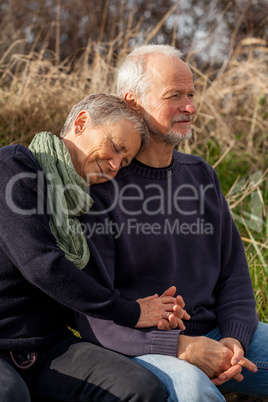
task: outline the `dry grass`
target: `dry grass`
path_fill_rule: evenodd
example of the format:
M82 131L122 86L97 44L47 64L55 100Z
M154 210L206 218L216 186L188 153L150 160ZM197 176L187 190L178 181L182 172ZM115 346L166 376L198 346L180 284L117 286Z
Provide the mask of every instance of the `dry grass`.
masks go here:
M18 43L14 43L0 60L0 83L1 125L8 142L23 141L41 128L55 127L54 132L58 132L60 126L72 104L90 92L101 91L115 92L115 78L118 64L129 51L129 42L138 32L137 26L120 35L109 43L91 43L90 41L79 58L60 61L58 55L47 51L44 43L42 51L38 53L33 50L28 54L14 52ZM187 60L194 72L197 91L196 101L197 111L195 119L194 140L188 146L188 150L195 151L201 148L202 152L209 138L219 146L222 153L234 146L237 151L251 154L256 164L260 154L265 154L268 144L267 132L268 128L267 113L268 82L267 78L268 50L264 41L256 38L246 38L239 43L230 56L221 67L214 71L200 71L194 64L195 53L187 55ZM157 26L153 31L148 33L148 38L153 38L157 33Z
M267 133L268 129L267 111L268 93L267 71L268 61L268 48L263 40L252 38L248 38L241 41L231 56L218 70L205 73L193 67L197 76L196 85L198 89L197 102L198 106L196 136L194 143L196 149L203 145L204 138L207 143L208 137L221 148L221 153L234 147L236 151L251 155L257 166L260 154L265 155L268 145Z
M231 209L241 208L253 193L259 194L261 202L263 224L260 232L250 231L245 220L240 225L248 257L260 315L263 320L268 320L267 260L268 256L265 223L267 208L267 173L264 169L267 165L268 131L267 107L268 101L268 51L265 41L255 38L245 38L231 53L229 58L218 69L206 71L195 67L195 53L187 55L187 61L193 69L197 91L196 100L197 111L194 122L193 140L181 146L181 150L201 155L216 168L229 202ZM44 130L58 134L72 105L89 93L98 91L115 92L115 83L118 64L130 50L129 46L130 40L136 36L140 26L132 27L131 18L126 25L127 29L108 43L101 43L101 30L99 43L90 42L77 59L71 56L69 60L59 61L59 48L55 54L47 51L45 42L42 50L37 53L34 46L28 54L14 51L22 43L14 43L0 59L0 128L0 146L18 142L27 146L35 133ZM258 182L253 184L248 182L234 193L231 186L243 176L249 177L256 171L261 172ZM153 39L160 27L155 27L145 38L145 42Z

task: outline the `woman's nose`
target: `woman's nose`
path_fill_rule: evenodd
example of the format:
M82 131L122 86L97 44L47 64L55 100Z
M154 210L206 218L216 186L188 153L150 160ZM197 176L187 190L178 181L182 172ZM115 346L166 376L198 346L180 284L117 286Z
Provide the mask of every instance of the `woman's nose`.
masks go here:
M113 158L108 160L109 169L112 171L117 173L120 168L121 162L122 162L122 158L120 157L115 157Z

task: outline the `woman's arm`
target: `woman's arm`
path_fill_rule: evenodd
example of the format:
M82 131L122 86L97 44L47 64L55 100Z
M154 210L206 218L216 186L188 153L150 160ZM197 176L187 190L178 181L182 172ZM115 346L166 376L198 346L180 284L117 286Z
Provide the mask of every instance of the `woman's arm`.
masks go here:
M7 256L21 273L26 280L60 303L78 312L92 316L115 320L119 324L129 326L135 326L142 317L139 303L121 298L119 292L106 284L102 286L88 274L77 269L74 264L66 259L63 251L56 246L56 241L50 230L48 218L46 211L46 192L43 175L30 152L23 147L17 146L2 152L0 159L1 172L0 183L1 187L0 198L0 244L5 251ZM158 318L154 317L154 323L150 318L147 322L148 326L157 324L164 314L164 303L160 309L161 313ZM151 316L147 310L146 315Z

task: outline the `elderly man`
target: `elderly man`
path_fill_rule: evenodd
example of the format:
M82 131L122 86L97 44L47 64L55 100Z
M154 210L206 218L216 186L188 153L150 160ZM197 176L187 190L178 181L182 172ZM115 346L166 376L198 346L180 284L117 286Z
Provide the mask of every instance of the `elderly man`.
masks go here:
M92 258L86 270L94 274L97 280L119 289L122 296L134 300L154 292L159 294L173 284L185 302L185 307L192 318L185 323L185 328L162 332L156 329L132 329L119 326L113 322L79 315L77 321L82 337L105 347L133 357L138 362L154 372L165 384L171 401L220 401L225 400L219 390L229 390L252 395L268 395L268 325L258 322L252 285L242 242L223 195L215 172L202 158L177 152L173 149L178 143L191 137L191 121L195 111L193 100L195 92L191 70L181 59L181 53L172 46L148 45L136 49L126 58L119 71L118 80L118 94L126 99L129 105L143 116L147 124L151 139L149 146L127 167L121 170L116 179L106 183L89 187L95 203L89 217L84 216L82 221L86 230Z

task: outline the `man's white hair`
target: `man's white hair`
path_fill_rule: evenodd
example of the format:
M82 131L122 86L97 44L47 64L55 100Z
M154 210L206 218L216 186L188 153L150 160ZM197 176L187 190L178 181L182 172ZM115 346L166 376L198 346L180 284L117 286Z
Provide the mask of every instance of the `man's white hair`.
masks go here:
M150 84L150 77L147 76L147 61L150 56L159 54L164 56L182 58L182 52L174 47L169 45L143 45L136 48L127 56L122 64L119 69L117 79L117 94L122 97L126 96L125 95L126 91L131 91L140 98L144 98L149 88Z

